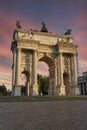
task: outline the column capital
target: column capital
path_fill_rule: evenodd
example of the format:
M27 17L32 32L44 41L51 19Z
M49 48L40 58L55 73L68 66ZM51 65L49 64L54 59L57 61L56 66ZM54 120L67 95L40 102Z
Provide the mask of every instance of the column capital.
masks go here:
M17 50L21 50L22 48L21 47L17 47Z
M63 54L63 52L59 52L59 54Z
M73 53L73 56L76 56L77 54L78 53Z

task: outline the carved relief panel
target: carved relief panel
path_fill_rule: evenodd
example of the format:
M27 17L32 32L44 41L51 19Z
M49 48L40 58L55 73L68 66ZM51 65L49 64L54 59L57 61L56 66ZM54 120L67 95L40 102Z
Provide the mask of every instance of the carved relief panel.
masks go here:
M69 73L70 63L70 56L68 55L64 55L63 58L63 72L65 72Z
M21 57L21 73L24 69L25 67L27 71L28 69L30 72L30 67L32 63L32 54L29 52L22 52Z

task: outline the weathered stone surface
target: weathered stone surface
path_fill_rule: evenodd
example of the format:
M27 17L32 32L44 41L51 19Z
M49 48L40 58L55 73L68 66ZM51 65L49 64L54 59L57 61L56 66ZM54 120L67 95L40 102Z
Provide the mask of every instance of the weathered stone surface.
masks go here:
M30 90L30 95L34 95L32 94L34 93L38 93L37 76L37 63L40 61L42 61L46 63L49 67L49 91L48 89L49 94L53 95L57 94L56 95L60 94L61 95L75 95L79 93L77 92L75 92L77 85L77 64L76 60L77 54L77 48L78 46L73 43L73 38L69 35L57 34L41 32L37 31L20 29L16 29L14 33L14 38L12 44L11 49L13 53L13 67L12 82L13 86L20 85L22 85L20 80L22 76L22 71L23 73L24 67L28 72L29 70L30 76L29 82ZM71 87L71 86L73 86L73 93ZM62 89L62 86L64 86L64 89Z

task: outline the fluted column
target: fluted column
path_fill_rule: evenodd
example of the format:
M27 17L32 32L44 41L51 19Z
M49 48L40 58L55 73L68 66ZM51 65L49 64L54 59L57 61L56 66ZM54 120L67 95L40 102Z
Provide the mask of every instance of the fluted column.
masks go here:
M73 84L74 78L73 79L74 76L73 71L74 73L73 61L73 56L71 56L70 61L70 65L71 77L71 84Z
M34 50L33 57L33 91L32 95L38 95L38 91L37 78L37 50Z
M15 72L16 60L16 50L14 48L13 53L13 59L12 72L12 94L14 94L14 90L15 80Z
M63 66L62 57L62 53L59 53L60 65L60 93L58 94L63 95L65 95L65 87L63 81Z
M55 61L55 67L54 65L55 69L54 67L55 71L55 85L54 88L55 86L54 90L54 94L57 94L57 66Z
M74 79L76 86L77 84L77 67L76 58L76 54L73 55L74 65Z
M55 64L55 86L57 86L57 66Z
M58 86L57 91L58 96L60 92L60 59L58 58L60 58L58 54L57 61L57 88Z
M37 84L37 51L35 49L33 57L33 72L34 72L33 76L34 80L33 78L34 84Z
M73 70L72 74L73 72L73 78L72 76L73 82L73 94L75 95L80 94L79 87L77 85L77 67L76 58L76 54L73 54L73 58L72 56L73 60L73 64L72 62L73 67L72 65Z
M57 75L57 84L59 87L60 83L60 63L59 56L58 54L57 63L58 68Z
M62 59L62 53L59 53L60 65L60 85L63 85L63 72Z
M21 56L21 49L19 48L17 48L17 52L16 61L17 66L16 64L16 85L20 85L20 68Z

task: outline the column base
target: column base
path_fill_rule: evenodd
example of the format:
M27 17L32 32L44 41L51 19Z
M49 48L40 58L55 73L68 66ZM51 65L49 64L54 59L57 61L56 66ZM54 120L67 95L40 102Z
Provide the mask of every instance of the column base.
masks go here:
M38 86L39 85L35 84L33 86L32 96L38 96L39 94L38 90Z
M80 91L78 87L75 87L75 95L80 95Z
M21 87L19 86L15 86L15 89L14 96L21 96Z
M65 95L66 95L65 88L65 86L64 85L60 85L60 90L59 95L62 95L60 96Z

